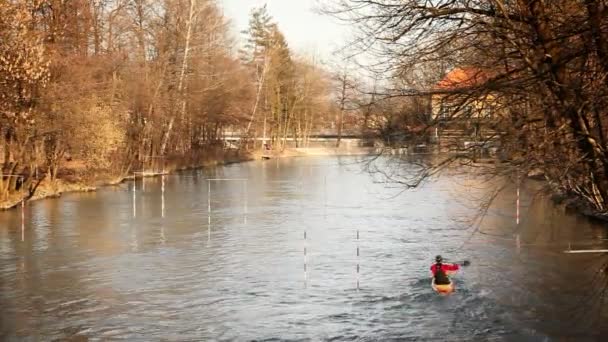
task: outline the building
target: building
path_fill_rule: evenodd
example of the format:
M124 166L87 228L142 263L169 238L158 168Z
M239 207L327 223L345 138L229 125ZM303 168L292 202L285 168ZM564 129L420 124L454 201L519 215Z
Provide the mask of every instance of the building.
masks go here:
M431 118L435 126L435 138L440 145L452 149L462 149L480 142L484 143L496 140L498 135L495 129L496 124L504 115L497 96L492 93L486 86L490 78L487 72L476 68L455 68L435 85L431 101Z

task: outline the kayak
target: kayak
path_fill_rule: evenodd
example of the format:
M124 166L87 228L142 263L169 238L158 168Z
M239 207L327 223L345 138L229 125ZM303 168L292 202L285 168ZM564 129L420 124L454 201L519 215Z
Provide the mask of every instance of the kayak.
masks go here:
M454 282L450 280L450 284L440 285L435 284L435 280L433 277L432 282L432 284L431 284L434 291L441 294L449 294L453 292L455 288L454 283Z

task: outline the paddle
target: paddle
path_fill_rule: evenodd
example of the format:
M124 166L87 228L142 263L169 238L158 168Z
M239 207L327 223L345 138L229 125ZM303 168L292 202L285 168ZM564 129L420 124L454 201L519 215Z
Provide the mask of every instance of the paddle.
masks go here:
M469 260L463 260L465 261L455 262L452 264L457 264L464 267L469 266L471 265L469 264L471 264Z

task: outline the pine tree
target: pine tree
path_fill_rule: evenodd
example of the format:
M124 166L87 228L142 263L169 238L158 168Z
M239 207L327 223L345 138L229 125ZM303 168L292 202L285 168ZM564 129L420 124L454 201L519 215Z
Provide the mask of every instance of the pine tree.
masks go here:
M254 64L259 65L263 64L267 50L271 45L270 41L272 22L272 18L267 10L267 6L265 4L263 7L255 8L251 11L249 22L249 29L240 32L246 36L246 43L243 49L240 51L241 55L241 60L246 64Z
M276 24L272 22L272 17L268 14L267 7L263 6L252 11L248 30L243 32L246 36L246 44L241 53L241 59L252 69L255 76L256 92L256 97L247 129L247 133L251 135L251 129L258 111L263 112L263 134L265 139L268 126L270 129L270 135L273 142L278 142L280 138L285 138L289 129L295 89L294 78L294 65L288 45L284 36Z

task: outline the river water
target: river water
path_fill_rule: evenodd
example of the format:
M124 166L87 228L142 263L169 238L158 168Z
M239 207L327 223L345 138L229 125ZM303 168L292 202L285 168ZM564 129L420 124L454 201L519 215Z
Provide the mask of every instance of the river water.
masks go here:
M0 213L0 341L92 340L191 341L409 341L510 341L597 340L608 334L600 295L606 280L598 254L563 254L564 249L606 248L606 229L577 216L567 215L524 186L521 193L521 224L516 225L516 191L509 187L498 196L481 224L471 227L469 220L477 211L476 198L486 191L483 183L461 175L446 175L415 190L404 192L369 175L354 158L319 157L250 162L165 176L163 189L161 177L137 181L133 197L133 182L105 188L95 193L69 194L60 198L34 202L26 207L23 232L20 211ZM428 267L437 253L453 261L471 260L454 278L458 290L451 296L439 296L431 291Z

